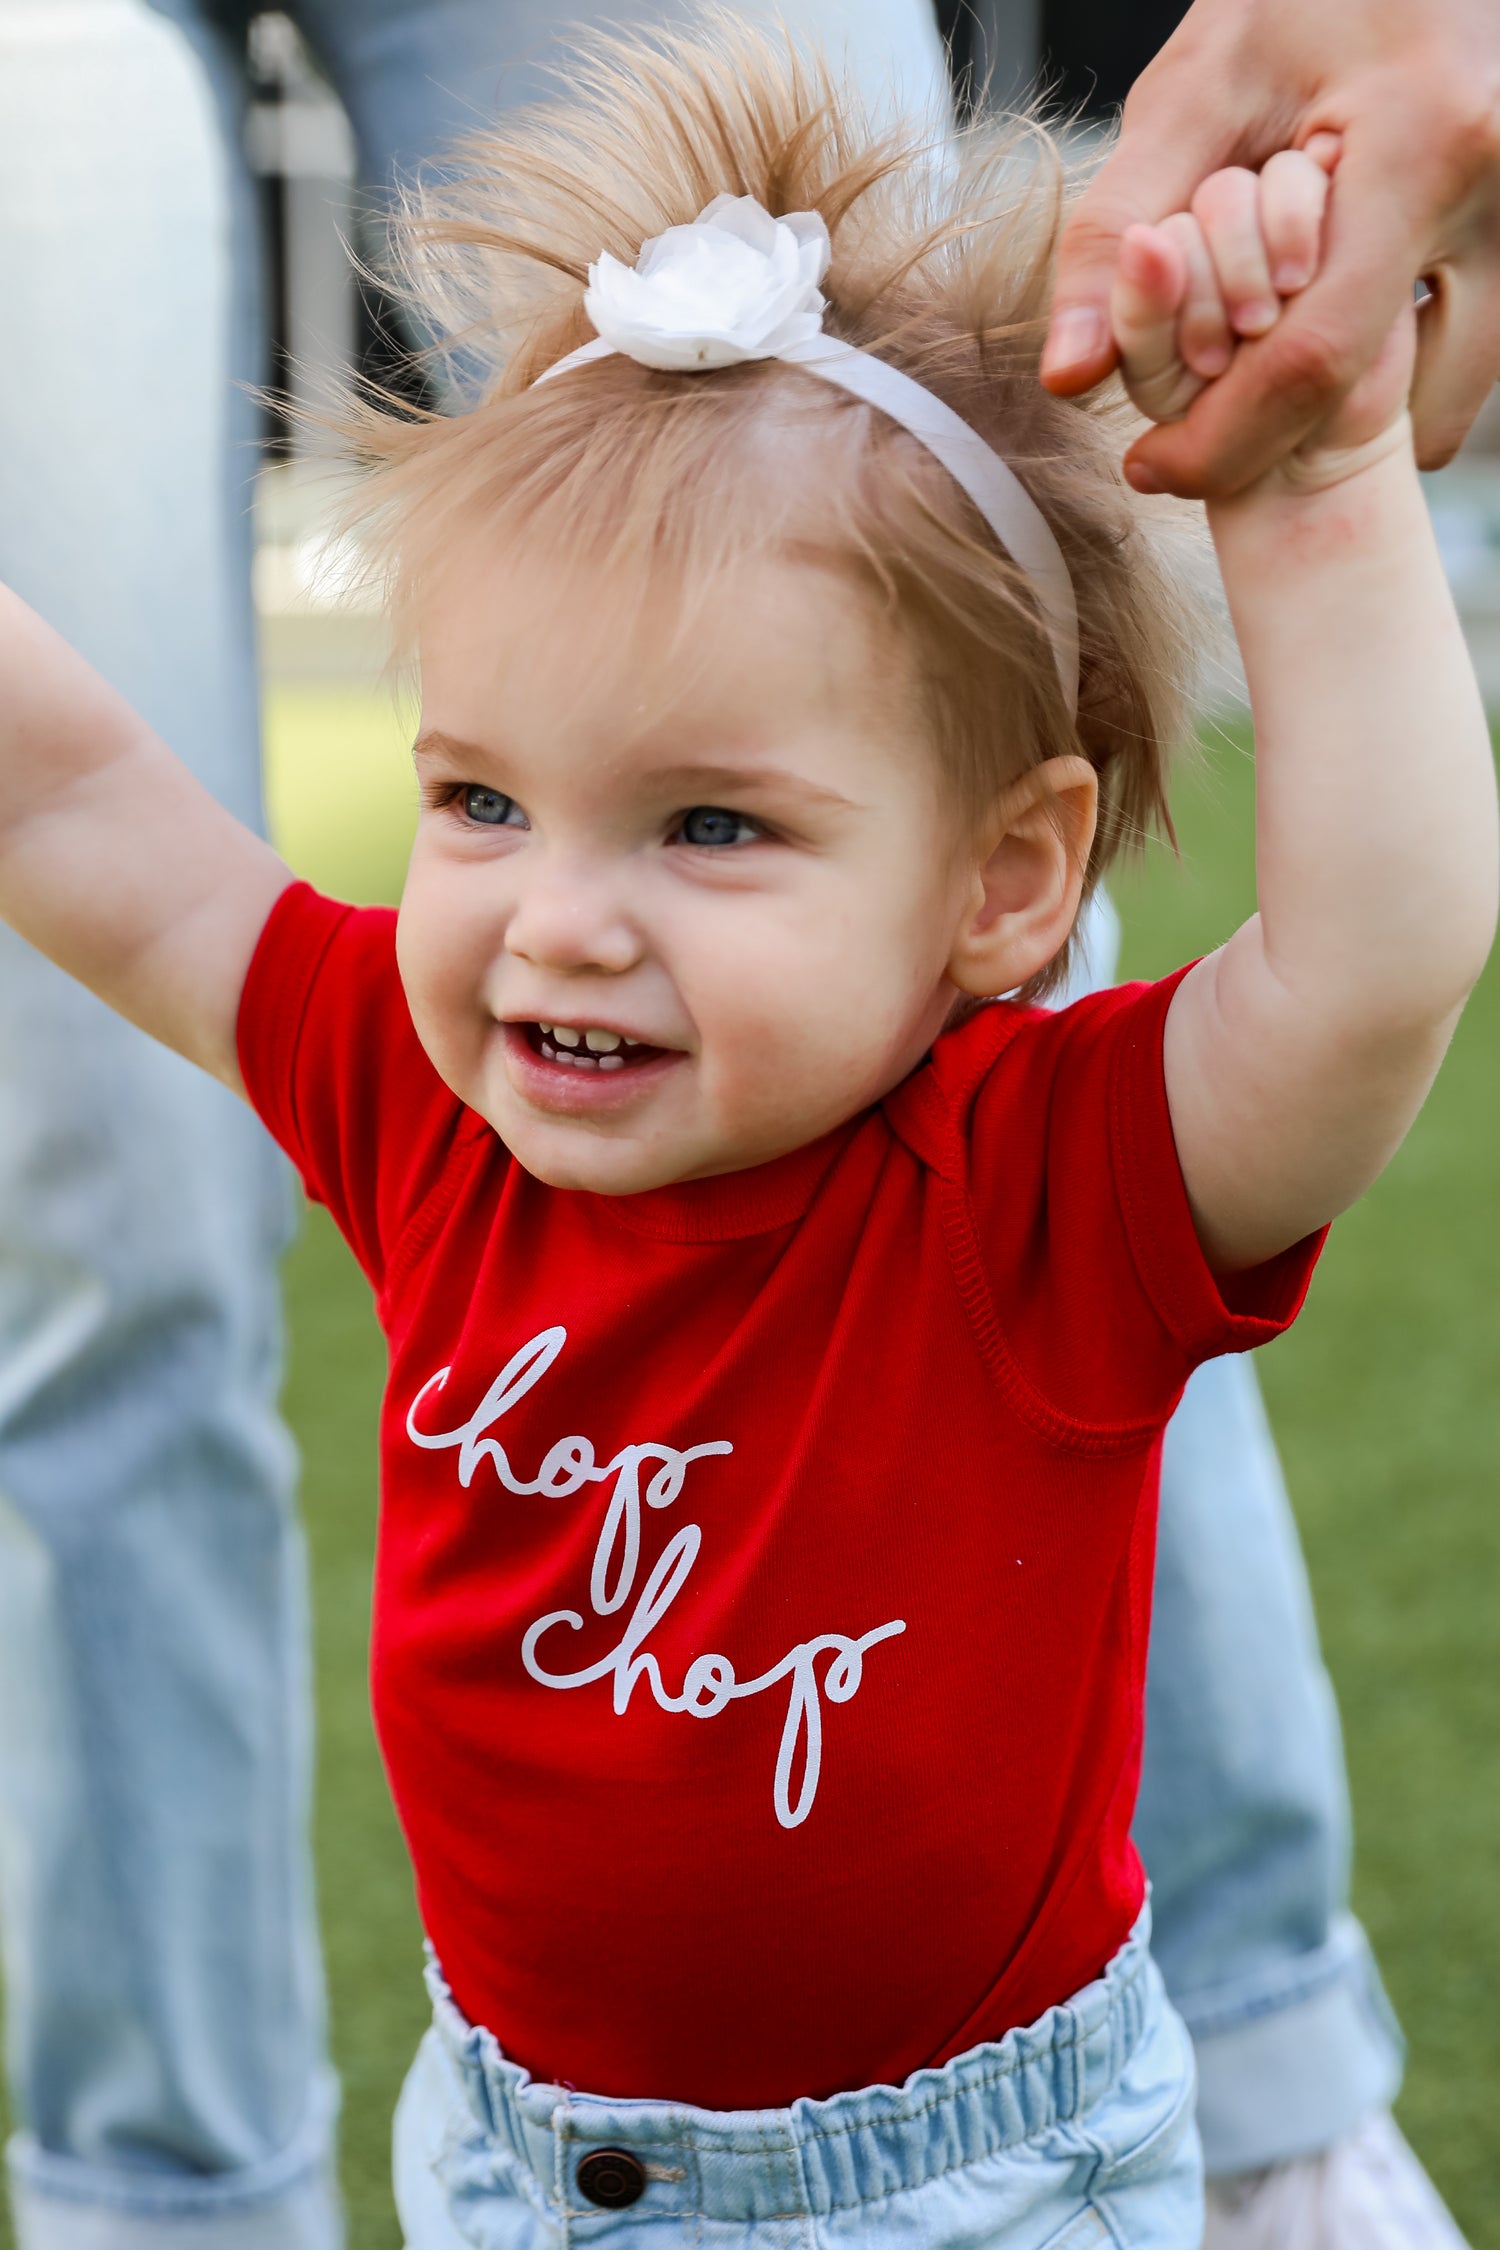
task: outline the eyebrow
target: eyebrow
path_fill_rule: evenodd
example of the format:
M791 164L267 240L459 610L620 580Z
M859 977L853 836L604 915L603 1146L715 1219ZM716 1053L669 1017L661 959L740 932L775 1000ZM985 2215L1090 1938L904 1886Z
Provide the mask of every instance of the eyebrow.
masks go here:
M740 795L750 793L783 792L803 801L851 810L854 802L839 792L777 766L732 767L705 763L650 768L649 780L683 797L711 801L718 792ZM427 730L417 737L412 752L414 760L429 756L482 764L495 754L436 730Z
M438 730L428 729L418 735L412 745L412 755L415 760L427 756L451 757L463 763L474 761L482 762L489 754L480 747L449 736Z
M711 764L693 764L652 769L650 778L684 797L698 796L709 801L718 790L735 795L781 791L810 802L854 810L852 801L839 792L777 766L728 767Z

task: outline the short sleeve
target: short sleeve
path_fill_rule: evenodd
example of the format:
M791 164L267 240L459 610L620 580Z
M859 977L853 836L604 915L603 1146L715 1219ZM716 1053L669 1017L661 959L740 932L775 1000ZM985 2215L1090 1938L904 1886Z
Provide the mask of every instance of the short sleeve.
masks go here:
M349 907L296 883L275 904L253 956L240 1004L237 1037L242 1076L254 1110L299 1170L309 1197L327 1207L377 1291L397 1246L438 1187L471 1114L439 1078L416 1036L397 969L393 911Z
M1033 1392L1064 1420L1092 1430L1148 1426L1169 1414L1189 1373L1205 1359L1263 1344L1283 1331L1300 1310L1324 1236L1311 1237L1263 1265L1227 1278L1214 1276L1200 1246L1177 1156L1165 1088L1162 1042L1167 1011L1183 971L1160 983L1097 992L1058 1012L1003 1007L987 1011L941 1046L934 1061L943 1107L953 1119L972 1253L997 1344Z

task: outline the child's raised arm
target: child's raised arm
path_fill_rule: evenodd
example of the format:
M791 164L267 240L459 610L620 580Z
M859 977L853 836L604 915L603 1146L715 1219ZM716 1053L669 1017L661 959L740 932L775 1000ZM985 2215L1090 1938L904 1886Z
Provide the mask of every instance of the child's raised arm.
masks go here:
M112 688L10 591L0 587L0 914L28 940L140 1027L240 1090L234 1038L238 1003L249 961L271 906L292 876L270 847L224 810Z
M1418 485L1405 406L1413 358L1414 316L1403 314L1379 363L1299 453L1248 491L1210 507L1210 521L1248 679L1256 733L1258 914L1182 982L1167 1020L1165 1068L1174 1132L1200 1235L1214 1265L1227 1272L1270 1257L1333 1217L1361 1194L1394 1154L1426 1095L1495 931L1497 880L1496 782L1484 712ZM1129 234L1114 306L1122 354L1137 402L1161 420L1185 411L1186 397L1233 346L1216 296L1247 306L1260 294L1269 326L1298 230L1316 244L1323 176L1309 159L1291 156L1260 175L1215 175L1181 219Z

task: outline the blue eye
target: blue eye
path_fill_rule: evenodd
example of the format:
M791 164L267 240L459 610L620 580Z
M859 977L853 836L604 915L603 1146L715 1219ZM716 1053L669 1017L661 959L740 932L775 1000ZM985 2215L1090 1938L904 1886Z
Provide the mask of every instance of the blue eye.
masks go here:
M711 847L731 846L754 838L760 831L740 815L722 808L699 806L692 808L683 815L679 832L682 841L692 846Z
M520 807L507 795L479 785L469 785L463 792L463 808L467 819L482 825L525 827L529 825Z

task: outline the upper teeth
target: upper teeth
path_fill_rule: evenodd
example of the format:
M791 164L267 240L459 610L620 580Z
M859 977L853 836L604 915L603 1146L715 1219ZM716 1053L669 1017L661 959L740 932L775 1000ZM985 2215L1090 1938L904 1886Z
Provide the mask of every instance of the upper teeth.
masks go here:
M632 1046L640 1044L637 1039L600 1027L588 1027L582 1030L569 1026L541 1023L538 1027L543 1037L555 1041L559 1047L575 1050L585 1046L592 1054L611 1055L623 1045Z

